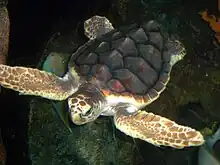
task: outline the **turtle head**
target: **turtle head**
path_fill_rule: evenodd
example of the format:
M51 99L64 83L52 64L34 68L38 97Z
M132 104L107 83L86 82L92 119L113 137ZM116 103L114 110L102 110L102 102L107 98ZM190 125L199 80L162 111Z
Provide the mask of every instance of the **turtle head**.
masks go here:
M170 64L171 66L175 65L178 61L182 60L186 54L186 50L184 46L180 41L176 40L169 40L167 44L166 45L168 49L168 53L170 56Z
M101 92L95 85L89 83L81 86L78 91L71 96L68 100L69 109L70 117L73 123L77 125L81 125L86 123L91 122L98 118L99 115L101 114L106 101L102 93Z

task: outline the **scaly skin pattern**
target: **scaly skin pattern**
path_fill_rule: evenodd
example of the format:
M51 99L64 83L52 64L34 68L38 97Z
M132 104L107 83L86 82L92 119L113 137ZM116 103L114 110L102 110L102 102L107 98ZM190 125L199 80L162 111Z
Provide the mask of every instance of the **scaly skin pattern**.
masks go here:
M64 100L70 95L75 92L75 90L71 84L72 82L71 78L66 78L66 80L63 80L55 75L54 74L43 71L37 69L22 67L12 67L5 65L0 65L0 83L3 87L15 90L21 92L22 94L39 96L53 100Z
M106 19L106 17L97 16L93 16L93 17L85 21L84 26L85 34L88 38L92 40L101 35L109 32L110 31L114 29L112 25L108 19Z
M143 111L139 111L129 115L122 115L120 111L116 113L114 121L117 128L126 134L132 137L141 139L157 146L168 146L179 149L189 146L199 146L203 144L204 143L204 139L201 133L198 131L187 126L178 125L178 124L164 117Z

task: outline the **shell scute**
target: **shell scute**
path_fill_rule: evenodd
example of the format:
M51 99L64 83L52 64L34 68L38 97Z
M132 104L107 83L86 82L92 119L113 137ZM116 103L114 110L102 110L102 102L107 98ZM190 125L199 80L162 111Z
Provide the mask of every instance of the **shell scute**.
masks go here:
M145 89L149 89L151 86L158 78L157 72L152 68L149 65L144 59L137 57L126 57L124 60L125 66L128 70L135 74L140 81L144 83L147 88Z
M136 46L135 43L131 38L128 37L124 39L124 40L118 48L120 51L121 53L122 51L123 56L136 56L138 55L138 51Z
M121 53L116 50L113 50L111 54L106 53L106 55L100 55L100 63L108 64L106 65L108 66L110 70L114 70L118 68L123 68L124 64L124 63Z
M87 78L92 76L102 83L102 89L106 96L118 98L130 98L130 99L140 103L149 103L158 98L159 94L164 90L169 79L170 73L172 67L169 63L171 59L170 56L171 54L169 50L172 46L170 48L166 47L167 39L163 36L159 25L154 21L149 21L148 23L141 25L135 24L117 29L114 30L93 40L80 48L73 54L74 58L70 59L70 63L78 68L78 73Z
M128 36L134 40L138 43L142 43L147 42L145 41L149 39L148 38L144 30L142 29L144 28L139 28L141 29L130 31L128 34Z
M82 55L77 59L77 63L81 65L81 64L85 64L89 65L92 64L96 64L97 62L97 58L98 58L96 53L92 52L91 53Z
M110 46L109 43L104 41L105 42L101 42L95 51L97 53L102 53L106 52L110 50Z
M97 79L102 82L107 82L111 79L112 75L110 71L109 72L109 68L105 65L101 64L96 64L98 65L93 65L92 67L91 74Z
M122 38L123 36L123 34L119 31L118 31L112 34L112 40L116 40Z
M139 49L140 51L140 53L143 58L148 64L149 65L154 69L158 71L159 70L161 69L162 61L161 51L160 51L157 49L152 45L148 44L149 45L140 45Z
M118 92L118 93L125 92L125 88L124 87L119 80L113 79L111 79L108 83L108 88L110 88L110 90Z
M131 92L132 93L142 94L142 95L146 93L147 89L146 85L134 74L127 69L123 68L121 69L117 69L117 70L113 72L113 77L121 81L121 82L127 91Z
M164 42L163 39L164 39L161 34L160 32L150 32L148 33L149 39L150 42L155 44L159 50L163 51L162 50L164 46Z

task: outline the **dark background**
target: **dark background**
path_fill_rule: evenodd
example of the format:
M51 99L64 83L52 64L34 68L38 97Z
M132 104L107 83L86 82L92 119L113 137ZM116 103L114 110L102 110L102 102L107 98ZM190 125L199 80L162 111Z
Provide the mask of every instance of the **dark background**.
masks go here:
M11 27L10 28L10 41L8 61L8 65L21 65L25 66L30 65L36 65L40 57L39 51L43 50L45 42L47 41L51 34L52 29L57 22L61 19L63 20L63 26L60 28L71 28L64 22L77 22L82 21L94 14L98 12L103 14L108 12L113 1L107 0L61 0L55 0L51 1L41 0L36 1L32 0L9 0L8 7ZM7 165L11 164L22 165L27 165L31 163L28 153L27 139L28 113L29 108L28 104L28 100L31 97L21 97L16 93L10 90L2 89L2 92L0 96L0 118L4 142L7 150ZM188 8L208 8L213 11L216 11L216 7L217 1L191 1L182 1L181 4L185 6L187 11ZM80 32L83 38L83 28ZM167 10L169 10L169 4Z

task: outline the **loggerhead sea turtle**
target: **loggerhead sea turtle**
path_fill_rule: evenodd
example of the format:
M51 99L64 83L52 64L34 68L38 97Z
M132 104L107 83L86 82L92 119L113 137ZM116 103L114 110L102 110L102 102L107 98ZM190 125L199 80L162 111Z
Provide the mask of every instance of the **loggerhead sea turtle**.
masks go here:
M96 120L100 115L107 116L113 116L116 128L128 135L134 138L139 138L157 146L163 145L175 148L182 148L188 146L198 146L204 144L204 139L201 133L190 127L180 125L164 117L146 111L140 110L157 99L166 86L170 78L170 72L173 65L184 57L186 53L184 46L179 41L170 39L164 36L161 30L161 27L156 21L152 20L142 24L132 24L115 30L107 18L99 16L94 16L84 22L85 34L90 40L79 48L71 57L68 64L69 71L63 77L59 77L52 73L31 68L14 66L0 65L0 83L3 87L12 89L21 92L22 94L40 96L52 100L68 100L69 111L69 116L73 123L80 125Z

